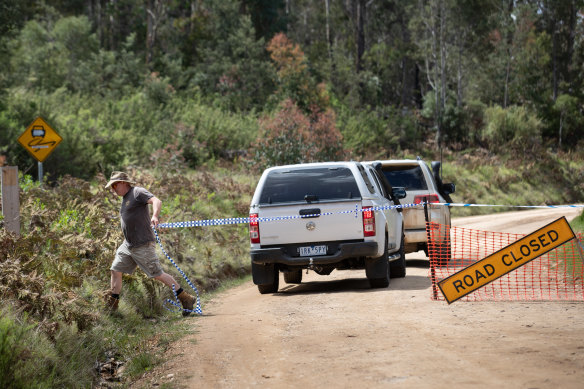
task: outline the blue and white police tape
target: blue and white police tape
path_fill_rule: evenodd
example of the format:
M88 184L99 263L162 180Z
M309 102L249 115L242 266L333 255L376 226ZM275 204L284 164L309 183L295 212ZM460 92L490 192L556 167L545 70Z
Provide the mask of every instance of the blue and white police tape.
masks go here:
M193 312L202 315L202 310L198 290L194 284L190 280L182 270L172 259L166 252L163 247L155 227L153 227L156 239L162 251L168 259L175 267L186 281L191 288L194 292L196 296L196 304L193 311L182 307L182 304L179 302L174 285L172 286L175 301L168 299L165 301L165 308L173 312L181 311L188 312ZM167 307L166 303L168 303L178 307L178 310L176 311Z
M246 217L232 218L214 219L200 220L166 223L160 223L157 227L162 229L169 228L202 227L207 226L227 225L238 224L247 224L251 221L258 222L279 221L284 220L302 219L321 216L326 216L336 214L350 214L354 213L356 218L360 212L372 210L375 211L395 209L415 207L424 204L406 204L402 205L386 206L362 209L357 206L354 209L336 212L328 212L312 214L300 215L277 216L273 217L262 217L254 218Z
M538 209L547 208L584 208L584 205L580 204L574 205L542 205L538 206L532 205L502 205L480 204L475 204L469 203L471 204L459 203L433 203L430 205L439 205L459 207L500 207L523 208L535 208L533 209L540 208Z
M418 204L407 204L366 208L359 208L357 204L354 209L336 212L330 212L301 215L294 215L270 217L260 217L256 218L244 217L215 219L199 220L159 224L157 228L181 228L241 224L247 224L251 222L266 222L309 218L339 214L349 214L354 213L357 218L360 212L369 211L378 211L404 208L421 207L425 205L436 206L463 207L497 207L520 208L584 208L583 204L569 205L543 205L539 206L531 205L505 205L483 204L461 203L420 203ZM166 252L163 247L155 227L153 229L158 243L162 251L183 277L196 294L196 308L192 311L184 309L180 303L173 286L173 292L175 296L175 301L169 300L166 301L182 310L202 314L198 290L185 274Z
M309 218L339 214L349 214L354 213L356 218L360 212L372 210L373 211L379 211L393 209L420 207L425 205L436 206L463 207L497 207L520 208L584 208L584 205L544 205L540 206L530 205L502 205L462 203L421 203L417 204L407 204L377 207L361 209L356 205L354 209L336 212L329 212L301 215L294 215L252 218L248 217L213 219L166 223L159 224L158 228L174 228L197 227L225 225L242 224L249 224L252 220L255 222L269 222Z

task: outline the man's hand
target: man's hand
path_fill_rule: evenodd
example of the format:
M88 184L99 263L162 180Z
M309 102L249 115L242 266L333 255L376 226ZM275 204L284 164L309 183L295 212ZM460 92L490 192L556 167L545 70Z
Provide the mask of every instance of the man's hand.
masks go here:
M151 222L151 226L155 227L156 228L157 228L159 224L159 220L157 216L155 214L153 217L152 215Z

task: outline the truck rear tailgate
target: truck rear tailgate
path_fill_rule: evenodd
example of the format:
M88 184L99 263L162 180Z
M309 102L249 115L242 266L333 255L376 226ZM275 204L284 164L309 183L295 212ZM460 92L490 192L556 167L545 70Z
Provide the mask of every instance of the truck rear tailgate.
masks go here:
M363 239L363 227L361 207L360 201L345 201L341 202L334 202L307 204L298 204L274 207L266 206L259 208L258 217L260 218L259 227L262 247L266 246L296 243L301 243ZM314 218L313 214L321 214ZM272 219L264 222L264 218Z

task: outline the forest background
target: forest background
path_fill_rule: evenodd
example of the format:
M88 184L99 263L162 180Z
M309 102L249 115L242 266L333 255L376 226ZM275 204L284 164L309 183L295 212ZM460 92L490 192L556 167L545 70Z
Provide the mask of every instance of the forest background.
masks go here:
M443 179L457 183L456 202L518 205L573 204L584 199L584 0L319 0L192 0L0 0L0 163L20 167L22 235L19 239L0 228L0 387L90 387L104 380L128 382L150 368L187 324L161 304L169 292L139 273L126 278L119 317L104 314L101 296L106 291L113 252L121 240L117 215L120 200L102 188L112 170L125 170L163 200L163 222L247 216L250 198L262 168L270 165L325 160L404 158L444 159ZM227 281L249 274L248 240L246 225L174 230L162 235L167 250L205 295ZM42 116L64 139L44 163L45 184L35 183L37 163L16 140L37 116ZM452 208L455 216L486 210L477 208Z

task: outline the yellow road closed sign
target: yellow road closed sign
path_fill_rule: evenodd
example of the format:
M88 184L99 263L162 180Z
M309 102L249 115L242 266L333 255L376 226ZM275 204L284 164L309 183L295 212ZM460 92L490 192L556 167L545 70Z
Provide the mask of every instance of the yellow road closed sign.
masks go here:
M62 140L61 136L47 123L40 117L38 117L31 123L18 139L18 141L37 161L42 162L50 155Z
M442 280L438 284L445 298L449 304L463 297L548 252L575 238L574 233L564 216L517 241L450 276Z

